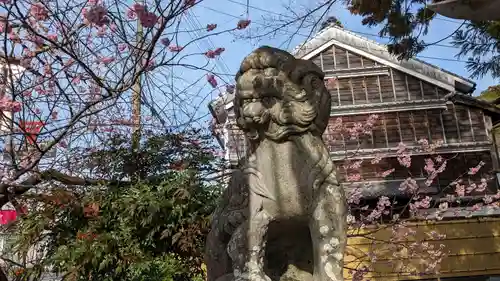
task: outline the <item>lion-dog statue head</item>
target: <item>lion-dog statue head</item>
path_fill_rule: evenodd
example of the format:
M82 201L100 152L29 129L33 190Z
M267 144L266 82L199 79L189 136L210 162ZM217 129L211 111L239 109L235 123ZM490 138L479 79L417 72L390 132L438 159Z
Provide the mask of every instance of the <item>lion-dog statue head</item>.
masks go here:
M285 141L289 136L309 132L316 136L321 137L328 123L331 104L331 97L324 84L324 74L320 68L311 61L298 59L286 52L272 47L264 46L257 49L244 59L236 76L236 87L234 103L234 109L237 120L237 125L246 133L250 140L257 141L266 138L275 141Z

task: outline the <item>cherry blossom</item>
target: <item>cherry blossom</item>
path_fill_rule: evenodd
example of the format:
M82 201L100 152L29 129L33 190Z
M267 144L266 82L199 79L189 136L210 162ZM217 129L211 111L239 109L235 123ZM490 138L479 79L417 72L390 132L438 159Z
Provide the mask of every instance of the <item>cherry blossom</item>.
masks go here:
M1 111L20 112L22 107L22 105L21 103L17 101L9 100L10 99L3 97L5 98L0 99L0 109Z
M167 38L162 38L160 41L163 45L168 46L170 45L170 40Z
M221 47L218 48L214 50L210 50L205 53L205 56L208 58L215 58L216 56L220 56L223 51L224 53L225 49L226 48L219 48Z
M218 84L216 79L214 75L212 74L207 74L206 79L207 77L207 82L214 88L216 88Z
M109 23L109 19L107 17L108 10L103 6L101 5L95 5L86 10L84 10L83 16L90 24L94 24L100 27L104 25Z
M183 47L181 46L175 45L171 45L173 46L169 46L169 50L172 52L179 52L183 50Z
M37 21L42 21L47 20L49 16L48 11L42 3L35 3L31 5L30 10L30 15L34 17Z
M237 29L241 29L239 30L247 28L248 26L251 22L251 20L247 20L249 19L245 20L240 20L237 25Z
M102 64L107 64L111 63L116 59L112 57L104 57L100 59L100 62L104 63Z
M217 28L217 24L207 24L206 31L207 29L207 33L208 32L212 31Z

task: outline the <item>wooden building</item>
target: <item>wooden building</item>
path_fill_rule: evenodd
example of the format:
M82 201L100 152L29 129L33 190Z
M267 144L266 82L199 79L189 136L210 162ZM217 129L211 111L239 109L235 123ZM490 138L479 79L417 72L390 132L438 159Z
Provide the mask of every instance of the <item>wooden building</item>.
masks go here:
M492 131L493 122L499 121L500 109L486 102L478 100L471 96L475 88L475 82L419 60L399 61L388 53L385 46L357 35L338 26L331 26L324 29L292 52L297 57L314 61L326 74L325 79L334 79L335 83L329 83L329 89L332 96L331 126L340 118L347 125L365 121L372 114L378 115L378 120L370 136L357 140L351 140L327 129L324 138L330 148L332 157L336 163L340 177L345 180L345 175L350 172L343 165L347 153L350 159L370 159L382 154L386 157L376 164L364 160L361 169L361 177L357 183L345 183L345 188L368 186L362 192L365 199L376 198L382 195L403 195L399 189L400 184L410 176L416 179L422 193L437 198L455 192L448 187L450 183L480 163L485 163L479 173L470 177L471 182L490 177L487 192L497 193L498 181L496 175L499 165L497 148ZM449 233L453 241L463 238L462 243L468 243L468 252L463 252L457 243L448 242L455 253L443 261L443 269L438 277L469 276L485 276L500 273L500 230L477 234L473 237ZM226 151L226 156L233 164L245 154L247 145L242 134L236 127L232 110L232 94L228 93L210 104L210 108L216 120L214 126L218 128L216 136ZM461 229L460 234L469 229L477 230L495 225L493 216L500 212L492 209L469 210L459 205L444 214L445 220L428 226L426 222L415 220L415 225L421 229L432 227L438 230ZM423 168L428 152L417 150L420 139L441 143L436 152L448 159L448 168L429 186L424 184L427 176ZM370 280L396 280L419 279L438 280L409 274L394 273L393 268L386 268L370 275ZM396 154L399 143L404 143L412 152L413 165L408 170L397 163ZM349 244L367 248L371 242L352 238ZM392 168L396 170L385 178L380 178L380 173ZM476 199L473 192L463 198L464 202ZM468 263L467 270L458 270L455 265ZM453 228L448 227L446 217L455 219ZM427 210L419 217L432 216L432 210ZM478 249L484 249L482 253L474 253L476 243ZM487 263L485 257L491 257L495 262ZM494 243L495 247L480 247ZM456 218L464 219L460 224ZM478 219L487 216L489 220ZM480 268L470 268L477 264ZM372 268L376 265L366 263Z

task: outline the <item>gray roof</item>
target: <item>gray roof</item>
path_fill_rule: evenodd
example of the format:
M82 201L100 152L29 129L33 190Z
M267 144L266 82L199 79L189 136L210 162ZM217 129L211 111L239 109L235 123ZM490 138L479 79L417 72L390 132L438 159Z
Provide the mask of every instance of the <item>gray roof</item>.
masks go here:
M297 46L291 53L297 57L309 59L321 49L324 49L334 44L348 46L361 52L365 52L382 61L398 66L403 71L418 73L431 79L446 85L452 86L458 91L465 93L470 93L475 90L476 83L469 79L450 72L439 67L417 59L412 59L400 61L393 55L388 52L387 46L358 35L341 27L333 25L320 31L311 39Z
M389 53L386 45L377 42L358 35L355 33L338 26L332 25L317 33L309 40L299 45L291 52L295 57L309 59L334 44L340 47L350 47L352 52L361 54L365 53L371 56L371 58L389 66L395 67L399 70L407 73L410 75L418 75L417 77L447 89L455 93L455 91L468 94L474 91L476 86L475 82L467 78L458 75L431 64L418 59L412 59L401 61ZM227 117L222 111L231 109L232 103L234 96L226 93L209 103L209 107L212 114L220 122L224 122Z

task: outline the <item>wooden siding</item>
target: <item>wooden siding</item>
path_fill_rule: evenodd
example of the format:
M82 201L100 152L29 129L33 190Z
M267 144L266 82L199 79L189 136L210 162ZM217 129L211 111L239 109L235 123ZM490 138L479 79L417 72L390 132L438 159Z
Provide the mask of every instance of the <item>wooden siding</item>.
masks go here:
M466 276L493 275L500 273L500 218L480 219L476 219L419 223L412 225L412 229L416 230L416 235L411 237L407 243L411 243L413 238L421 239L432 230L447 236L444 240L427 242L436 245L443 244L448 255L442 260L439 277ZM365 276L365 280L382 281L411 280L428 279L437 276L421 276L404 271L397 273L399 268L403 265L410 268L414 268L419 272L423 272L419 260L413 260L409 257L394 260L392 251L388 251L388 247L379 246L383 244L388 244L391 235L389 229L381 227L379 231L368 230L361 230L361 233L352 234L348 241L346 255L345 276L346 280L353 280L348 268L360 268L368 265L370 272ZM369 261L367 254L373 251L377 252L378 261Z
M452 169L440 175L434 184L437 188L430 189L429 192L438 192L441 186L446 186L451 180L456 179L458 170L462 173L482 160L487 164L481 171L492 172L491 146L492 142L491 135L487 130L486 118L481 110L447 102L444 98L448 92L440 88L398 71L387 67L338 47L333 46L311 59L324 70L327 76L335 77L336 73L350 78L337 79L335 83L329 83L329 91L332 96L332 116L331 123L324 135L324 139L339 167L339 175L344 181L346 171L342 171L342 163L336 160L345 158L346 153L362 158L368 158L391 151L393 155L399 143L403 143L411 148L418 147L418 140L426 139L430 142L442 142L443 149L437 153L462 153L453 160L458 162L452 165L461 169ZM422 171L424 159L429 155L414 156L414 163L423 162L414 165L410 170L401 167L393 156L376 165L369 165L369 159L362 167L361 176L363 181L389 181L393 185L411 175L416 178L425 178L426 174ZM370 135L357 139L351 139L331 130L332 126L339 117L347 127L351 127L356 123L364 123L375 107L379 118ZM233 125L228 139L229 158L234 162L245 155L246 144L242 133ZM395 167L395 172L384 179L379 178L380 173ZM366 69L375 71L368 75Z
M437 109L413 110L409 111L391 112L378 114L379 117L375 127L373 129L371 135L363 137L359 140L350 140L343 136L338 132L332 129L338 118L342 118L342 122L348 128L353 127L355 123L362 122L368 119L369 114L354 115L332 118L328 128L325 132L324 139L329 147L330 151L350 151L362 149L375 149L396 147L401 142L408 146L416 146L419 139L426 139L430 142L441 142L446 145L483 142L487 142L491 141L486 128L482 111L478 109L465 107L465 106L451 104L447 106L447 110Z
M356 77L338 79L337 83L329 89L332 96L332 106L345 106L372 103L382 103L414 100L412 101L439 99L443 98L448 92L441 88L437 87L396 70L391 69L388 75L382 75L366 77L362 76ZM328 74L333 73L338 70L352 69L353 74L360 71L377 65L377 63L365 58L358 56L338 47L333 46L311 59Z

